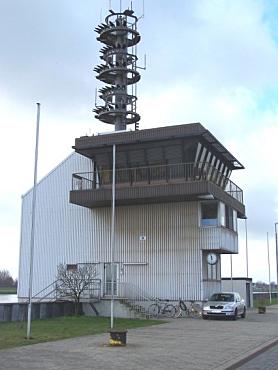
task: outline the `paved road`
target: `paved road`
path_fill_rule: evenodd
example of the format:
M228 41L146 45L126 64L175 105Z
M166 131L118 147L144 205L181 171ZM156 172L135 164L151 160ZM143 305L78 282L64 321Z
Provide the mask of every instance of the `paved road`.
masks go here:
M88 369L121 370L130 369L134 370L151 369L169 370L170 369L207 370L211 369L216 370L232 369L234 364L277 340L278 330L278 306L272 308L264 315L260 315L255 312L248 313L247 318L235 321L207 320L186 318L173 320L162 325L129 330L127 340L129 344L125 347L108 347L108 334L76 338L48 343L44 343L0 351L0 369L11 370L65 370ZM269 353L275 358L277 354L275 346ZM259 369L272 369L271 367L267 368L265 365Z

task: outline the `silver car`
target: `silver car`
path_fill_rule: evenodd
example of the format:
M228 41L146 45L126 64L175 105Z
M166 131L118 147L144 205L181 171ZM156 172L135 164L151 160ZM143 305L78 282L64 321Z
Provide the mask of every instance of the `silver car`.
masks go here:
M210 297L208 301L204 303L202 310L202 315L203 319L207 319L210 317L223 317L230 318L236 320L238 316L245 318L246 316L246 306L244 301L237 292L221 292L219 293L215 293Z

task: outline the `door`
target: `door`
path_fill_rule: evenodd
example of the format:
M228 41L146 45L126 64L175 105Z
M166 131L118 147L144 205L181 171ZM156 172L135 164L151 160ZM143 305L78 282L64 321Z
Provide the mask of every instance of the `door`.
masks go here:
M108 295L111 296L112 294L112 283L113 285L113 293L116 297L118 294L118 269L119 265L116 263L113 264L113 279L112 278L112 264L110 263L104 263L104 295Z

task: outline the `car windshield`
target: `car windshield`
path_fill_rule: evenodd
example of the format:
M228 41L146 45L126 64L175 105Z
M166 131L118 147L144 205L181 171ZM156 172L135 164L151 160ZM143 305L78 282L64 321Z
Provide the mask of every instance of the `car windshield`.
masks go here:
M233 302L234 300L234 294L219 293L215 293L217 294L213 294L210 298L209 301L218 301L229 302Z

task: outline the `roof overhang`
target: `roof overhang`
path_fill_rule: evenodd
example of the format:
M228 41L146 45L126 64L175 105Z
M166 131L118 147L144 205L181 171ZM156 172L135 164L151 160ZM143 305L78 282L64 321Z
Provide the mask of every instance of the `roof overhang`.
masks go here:
M191 123L182 125L169 126L135 131L117 131L110 133L106 133L89 136L85 136L75 139L75 146L73 146L76 152L93 159L98 152L104 148L111 150L113 145L120 146L128 146L143 143L149 143L150 147L154 142L190 138L198 139L208 146L228 163L231 170L240 169L245 168L208 130L199 123Z

